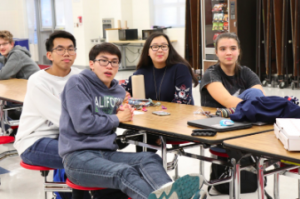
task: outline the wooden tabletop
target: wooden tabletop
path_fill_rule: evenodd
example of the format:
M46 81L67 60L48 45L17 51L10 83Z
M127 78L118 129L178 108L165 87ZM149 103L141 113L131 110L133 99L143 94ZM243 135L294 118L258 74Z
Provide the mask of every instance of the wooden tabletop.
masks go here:
M148 132L172 137L189 141L201 142L209 144L218 144L223 142L223 140L235 138L273 130L273 125L255 126L248 129L244 129L225 132L218 132L215 136L211 137L205 136L191 136L192 130L194 129L198 129L200 128L189 126L186 122L190 120L204 119L207 117L199 114L194 114L195 111L199 110L200 107L198 106L187 105L174 103L165 102L161 102L160 106L155 107L147 107L147 112L139 111L145 114L135 115L134 114L133 121L129 122L120 123L120 127L139 130L145 130ZM158 116L151 113L154 111L158 111L162 110L162 104L168 109L164 110L172 114L168 116ZM205 111L209 111L214 115L216 111L216 108L210 108L202 107Z
M276 137L273 130L269 132L253 135L235 139L227 140L223 142L224 147L226 148L235 149L243 151L248 152L255 155L267 157L272 158L285 160L293 162L300 163L300 152L290 152L284 148L283 144Z
M118 40L120 41L109 41L110 43L121 44L144 44L146 40L122 40L124 41ZM171 43L176 42L177 42L177 40L170 40L170 42L173 42Z
M27 80L23 79L10 79L8 80L0 80L0 100L2 100L19 103L23 103L27 89Z

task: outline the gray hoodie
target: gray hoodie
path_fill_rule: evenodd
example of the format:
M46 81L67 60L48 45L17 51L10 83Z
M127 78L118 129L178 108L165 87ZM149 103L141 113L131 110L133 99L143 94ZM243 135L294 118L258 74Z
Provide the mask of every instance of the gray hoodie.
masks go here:
M115 128L119 125L119 121L116 115L116 111L123 101L125 94L125 90L119 85L117 80L113 80L110 89L99 79L95 73L87 69L77 75L73 75L68 81L61 96L62 100L62 111L60 119L59 147L59 154L63 159L65 155L74 151L91 149L89 150L97 150L101 149L108 150L116 150L117 146L114 142L116 137Z
M34 73L40 70L40 69L36 63L30 58L31 56L28 50L24 47L17 45L10 51L7 57L1 56L0 58L0 62L5 65L0 69L0 80L5 80L11 78L27 79Z

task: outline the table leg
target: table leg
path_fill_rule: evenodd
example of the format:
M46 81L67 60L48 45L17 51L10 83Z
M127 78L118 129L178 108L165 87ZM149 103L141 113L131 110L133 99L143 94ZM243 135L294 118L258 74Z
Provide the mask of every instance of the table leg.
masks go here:
M298 179L298 199L300 199L300 179ZM298 173L300 176L300 168L298 168Z
M166 152L167 154L166 147L166 141L164 137L163 136L159 136L161 141L161 154L162 152L161 156L163 157L161 157L163 161L163 166L167 172L167 161Z
M258 199L262 199L266 198L263 196L265 196L264 191L264 162L263 158L259 158L258 162L257 163L257 170L258 176L257 174L258 180Z
M143 143L147 143L147 133L144 131L140 132L143 134ZM146 152L147 151L147 147L143 147L143 152Z
M230 199L234 199L234 179L232 179L229 183L229 197ZM235 169L236 168L232 167L232 176L233 174L234 172L235 174Z
M230 196L230 198L239 199L240 199L240 164L234 159L231 160L231 161L234 168L233 169L233 174L232 172L233 178L233 183L230 185L233 185L233 191L234 197Z
M2 100L0 100L0 113L1 127L2 133L4 136L5 132L4 117L4 110L3 112L4 106L4 101Z
M124 45L121 45L122 59L121 63L122 61L122 68L124 71L127 67L126 66L126 49Z
M204 161L200 160L199 165L200 169L199 167L200 172L199 170L200 175L204 175ZM204 156L204 149L203 145L200 145L200 156Z
M280 173L278 172L274 174L274 184L273 188L274 194L274 199L279 199L279 181ZM280 166L279 163L280 165L279 161L277 164L276 162L274 166L277 168L281 167Z

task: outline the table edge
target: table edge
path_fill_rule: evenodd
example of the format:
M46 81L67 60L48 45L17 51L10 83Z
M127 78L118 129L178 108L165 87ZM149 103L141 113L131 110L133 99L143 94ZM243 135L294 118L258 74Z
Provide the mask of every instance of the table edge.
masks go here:
M223 143L224 148L235 150L237 149L238 150L244 151L248 153L250 153L254 155L268 157L275 159L291 161L292 162L300 163L300 160L280 155L270 153L262 151L259 151L254 149L250 149L243 147L240 146L238 147L234 145L228 144L224 142Z
M222 139L212 140L207 140L203 138L188 136L189 135L175 134L171 133L167 131L163 131L159 130L153 131L155 130L143 127L138 127L138 128L134 125L120 123L118 127L123 128L127 128L137 130L144 130L149 132L150 133L163 135L168 136L173 138L177 138L183 140L189 141L191 142L202 143L211 145L216 144L220 144L224 142L225 140L234 139L251 135L262 133L266 132L273 131L273 129L255 132L250 134L245 135L241 135L236 137Z

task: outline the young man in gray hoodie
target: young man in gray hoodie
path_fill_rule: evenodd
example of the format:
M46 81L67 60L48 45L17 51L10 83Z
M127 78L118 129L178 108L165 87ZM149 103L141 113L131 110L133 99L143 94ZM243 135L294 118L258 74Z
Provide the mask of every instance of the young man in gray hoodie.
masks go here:
M4 80L12 78L27 79L34 73L40 70L37 64L30 58L31 56L27 49L18 45L14 47L13 35L8 31L0 31L0 54L3 56L0 56L0 80ZM8 112L9 119L19 119L21 112L19 111L12 110ZM17 129L9 129L9 125L5 125L5 129L9 132L10 135L15 135ZM11 103L7 103L6 108L15 107L21 106Z
M0 69L0 80L4 80L12 78L27 79L34 73L40 70L40 69L36 63L30 58L31 56L28 50L25 48L18 45L14 47L13 35L8 31L0 31L0 54L3 56L0 56L0 66L1 64L5 65Z
M155 199L159 198L172 199L189 199L201 188L203 181L202 177L198 175L187 175L173 182L163 168L161 158L156 154L148 152L134 153L117 152L117 144L115 143L116 135L115 131L120 122L124 122L131 121L133 117L133 110L128 104L121 106L125 96L125 91L114 78L118 70L121 59L121 54L119 49L114 45L110 43L104 43L94 46L89 53L89 60L90 70L86 69L79 74L71 77L68 81L61 96L62 98L62 111L60 122L59 155L63 158L63 162L67 176L73 182L79 185L89 187L104 187L108 188L119 189L133 199Z

